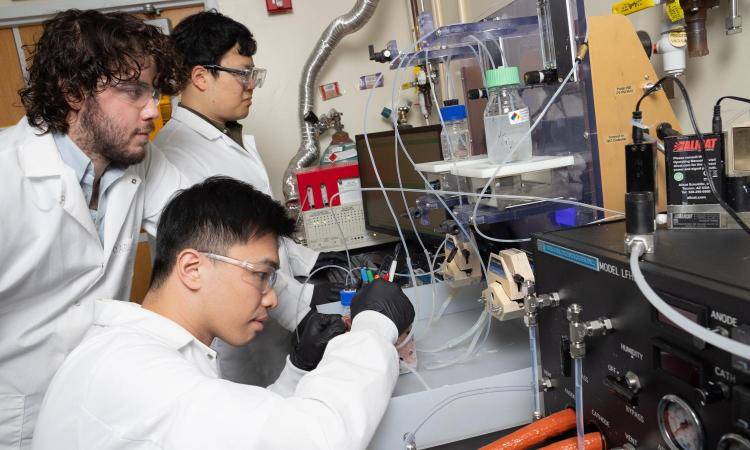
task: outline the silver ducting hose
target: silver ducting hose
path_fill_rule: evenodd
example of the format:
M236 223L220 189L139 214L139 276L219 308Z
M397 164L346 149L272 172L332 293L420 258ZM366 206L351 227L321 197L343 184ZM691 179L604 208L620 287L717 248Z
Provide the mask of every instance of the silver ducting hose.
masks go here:
M316 162L320 155L318 136L313 125L305 121L305 117L308 113L313 112L316 79L321 69L334 49L343 37L360 29L372 16L380 0L358 0L354 6L349 12L334 19L323 32L316 46L308 58L303 69L299 89L298 117L301 131L301 143L299 149L286 168L283 179L283 192L287 206L295 216L299 209L299 194L295 178L295 171L309 166Z

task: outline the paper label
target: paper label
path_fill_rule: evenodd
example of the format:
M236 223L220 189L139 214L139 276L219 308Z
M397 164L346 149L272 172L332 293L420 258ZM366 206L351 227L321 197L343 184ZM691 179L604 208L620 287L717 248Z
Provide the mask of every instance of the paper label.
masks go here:
M612 14L618 14L627 15L652 7L660 3L659 1L655 0L626 0L613 4L612 9Z
M357 157L357 152L356 147L355 149L343 150L344 151L332 152L328 157L329 161L333 162L347 159Z
M338 97L342 95L338 82L334 82L326 84L319 86L319 90L322 98L325 101Z
M682 9L678 0L670 0L665 6L665 11L667 16L671 22L676 22L680 20L684 19L684 13Z
M338 180L339 197L342 206L344 205L362 202L362 197L360 189L360 178L349 178Z
M368 75L361 76L358 81L358 88L361 90L365 90L383 86L383 77L381 72L376 73Z
M669 42L676 48L684 48L687 44L687 35L685 31L673 31L669 32L668 37Z
M511 125L514 125L526 122L528 122L530 117L528 108L525 108L513 111L508 113L508 118Z

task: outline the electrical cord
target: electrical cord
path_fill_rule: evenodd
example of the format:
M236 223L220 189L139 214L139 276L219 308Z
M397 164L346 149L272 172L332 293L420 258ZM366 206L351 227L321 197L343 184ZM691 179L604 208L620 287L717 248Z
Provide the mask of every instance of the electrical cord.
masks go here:
M636 112L640 114L640 106L642 101L654 92L668 79L672 79L677 85L681 92L688 111L689 118L694 132L697 136L699 141L703 167L708 184L711 191L719 204L727 213L746 233L750 234L750 227L739 217L738 213L727 204L716 188L708 164L708 159L705 147L705 140L701 132L698 127L689 95L682 81L671 74L661 78L641 96L636 105ZM728 96L726 98L735 98Z

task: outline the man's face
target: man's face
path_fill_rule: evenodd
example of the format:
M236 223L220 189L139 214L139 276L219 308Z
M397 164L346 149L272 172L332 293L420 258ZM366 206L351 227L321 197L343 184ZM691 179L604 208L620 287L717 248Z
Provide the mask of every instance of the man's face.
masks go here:
M209 76L210 84L207 92L210 97L212 111L209 116L223 122L236 121L247 117L252 103L253 88L251 84L243 86L239 75L222 71L217 71L214 76ZM253 58L249 56L243 56L238 53L239 45L235 45L220 60L219 65L223 67L240 70L254 68Z
M206 309L213 335L234 346L246 345L263 329L263 324L268 318L268 310L275 308L277 304L277 297L273 288L264 294L259 288L259 281L263 274L219 261L209 261L207 266L212 272L205 302ZM243 245L235 245L226 252L224 256L261 265L278 267L278 246L276 237L270 234L259 238L255 238Z
M77 134L77 141L85 151L99 154L111 162L123 165L137 164L145 158L149 135L154 129L153 120L160 114L153 96L153 86L156 70L152 62L148 60L137 80L116 82L87 98L80 109L78 122L72 132Z

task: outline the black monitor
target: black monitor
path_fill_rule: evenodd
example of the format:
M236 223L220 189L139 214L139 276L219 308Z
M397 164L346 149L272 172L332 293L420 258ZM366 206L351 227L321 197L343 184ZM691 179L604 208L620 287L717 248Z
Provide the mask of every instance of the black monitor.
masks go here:
M424 181L414 169L400 148L394 147L395 131L369 133L367 136L377 168L385 188L399 188L399 182L396 167L394 150L397 149L402 183L404 188L425 189ZM441 125L432 125L416 128L400 129L399 133L404 146L415 163L421 163L442 160L440 135ZM373 231L398 236L398 232L382 191L362 191L366 228ZM361 188L380 188L370 157L364 135L357 135L355 139L358 156ZM440 243L445 235L437 232L433 229L447 218L446 212L442 209L429 211L430 225L422 225L419 219L413 219L423 240ZM386 192L396 214L405 237L415 239L414 233L407 214L408 209L405 205L400 192ZM408 207L416 207L416 198L426 194L405 192Z

